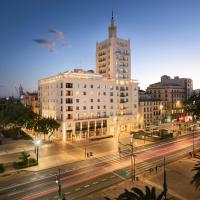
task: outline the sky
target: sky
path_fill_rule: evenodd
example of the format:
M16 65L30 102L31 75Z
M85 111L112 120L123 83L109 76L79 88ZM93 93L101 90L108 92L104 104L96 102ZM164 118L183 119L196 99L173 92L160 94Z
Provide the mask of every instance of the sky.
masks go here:
M0 0L0 97L5 96L16 95L15 87L19 87L20 83L26 91L33 91L37 89L37 82L39 79L77 68L90 69L95 69L95 58L96 42L108 38L108 28L113 10L118 32L117 37L131 40L132 79L138 80L141 89L145 89L150 84L160 81L160 77L165 74L172 76L188 77L193 79L194 89L200 88L200 9L200 0L123 0L61 0Z

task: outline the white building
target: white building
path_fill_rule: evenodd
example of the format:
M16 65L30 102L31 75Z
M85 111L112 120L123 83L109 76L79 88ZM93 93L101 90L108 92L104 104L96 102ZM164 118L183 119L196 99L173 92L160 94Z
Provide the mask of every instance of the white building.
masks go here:
M117 29L114 23L114 19L112 15L110 28L109 26L108 30L109 34L109 38L101 42L97 42L96 47L96 72L108 78L121 79L131 79L131 59L130 40L126 40L118 38L117 37Z
M121 132L131 132L137 125L138 101L138 82L130 79L130 56L129 54L128 59L127 73L122 74L117 72L116 69L121 69L114 62L105 67L106 71L110 72L111 67L114 72L105 74L100 73L98 66L96 74L90 70L89 71L85 71L77 69L73 71L66 72L47 78L39 80L38 84L39 86L39 110L41 115L45 117L51 117L57 119L62 124L61 129L55 136L64 140L79 139L87 137L99 137L107 135L113 135L118 134ZM111 35L114 33L111 25L109 30ZM130 45L127 52L130 53ZM118 56L116 52L112 55ZM113 16L111 21L113 22ZM111 44L110 48L113 48ZM97 61L99 58L97 55Z

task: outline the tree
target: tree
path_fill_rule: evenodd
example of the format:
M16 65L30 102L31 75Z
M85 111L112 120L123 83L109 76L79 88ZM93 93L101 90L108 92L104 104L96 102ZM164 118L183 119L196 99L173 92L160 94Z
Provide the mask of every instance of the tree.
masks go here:
M193 169L191 170L196 172L192 179L191 184L194 184L197 190L198 188L200 191L200 161L198 161L195 165ZM200 159L199 155L197 158Z
M29 153L28 155L28 153L24 151L25 152L21 152L21 156L20 154L19 158L24 165L27 166L28 164L29 159L30 155Z
M194 116L195 116L196 119L200 119L200 93L193 93L193 95L186 101L184 106L185 108L185 112L186 114L190 113Z
M48 130L50 134L49 137L49 141L51 137L53 135L56 130L59 130L57 129L61 126L60 125L57 121L52 118L48 118L47 120L48 126Z
M15 128L20 128L26 125L26 124L29 120L33 120L37 115L29 108L27 108L22 104L19 102L14 102L7 104L7 105L0 113L0 124L3 126L10 125L14 127Z
M164 191L162 192L157 196L156 195L156 191L155 187L149 188L149 186L145 186L145 192L144 192L140 189L136 187L133 187L129 192L126 188L124 192L125 193L120 194L118 198L115 200L164 200L165 196L164 195ZM112 200L106 197L104 198L107 200Z

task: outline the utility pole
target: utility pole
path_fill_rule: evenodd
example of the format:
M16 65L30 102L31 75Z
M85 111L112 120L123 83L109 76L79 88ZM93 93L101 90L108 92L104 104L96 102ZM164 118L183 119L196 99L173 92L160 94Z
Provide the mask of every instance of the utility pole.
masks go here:
M165 163L165 156L164 158L164 177L163 190L164 196L164 200L167 200L167 190L168 192L167 185L166 176Z
M135 158L134 151L133 140L133 136L132 136L130 145L131 147L131 178L132 182L136 180L136 167Z
M193 156L195 155L195 151L194 138L194 129L193 131Z
M89 133L85 133L85 158L87 158L87 134Z

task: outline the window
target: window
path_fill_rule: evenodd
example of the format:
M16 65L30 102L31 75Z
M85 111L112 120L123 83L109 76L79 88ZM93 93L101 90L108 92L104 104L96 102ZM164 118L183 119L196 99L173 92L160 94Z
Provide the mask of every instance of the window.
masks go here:
M71 91L67 90L66 92L66 96L73 96L73 91Z
M86 110L86 106L83 106L83 110Z
M63 91L61 89L61 97L63 95Z
M72 114L68 114L67 117L67 119L72 119Z
M86 92L84 90L83 95L86 95Z
M93 99L90 99L91 102L93 102Z
M61 97L61 105L63 103L63 99Z
M97 102L100 102L100 99L97 99Z
M110 99L110 102L113 103L113 99Z
M71 98L66 98L66 104L70 104L73 103L73 99Z
M97 106L97 109L100 109L100 106Z
M93 106L91 106L91 109L93 109Z
M76 110L79 110L79 106L76 106Z
M93 85L91 85L91 88L93 88Z
M103 92L104 97L106 94L106 92Z
M110 92L110 96L113 96L113 92Z
M79 103L79 99L76 99L76 103Z
M66 83L66 88L73 88L73 84L71 83Z
M97 88L100 89L100 85L97 85Z
M84 84L84 88L86 88L86 84Z
M60 87L63 88L63 83L61 81Z
M106 106L104 104L103 108L106 109Z
M73 107L71 106L67 106L66 109L66 111L73 111Z

